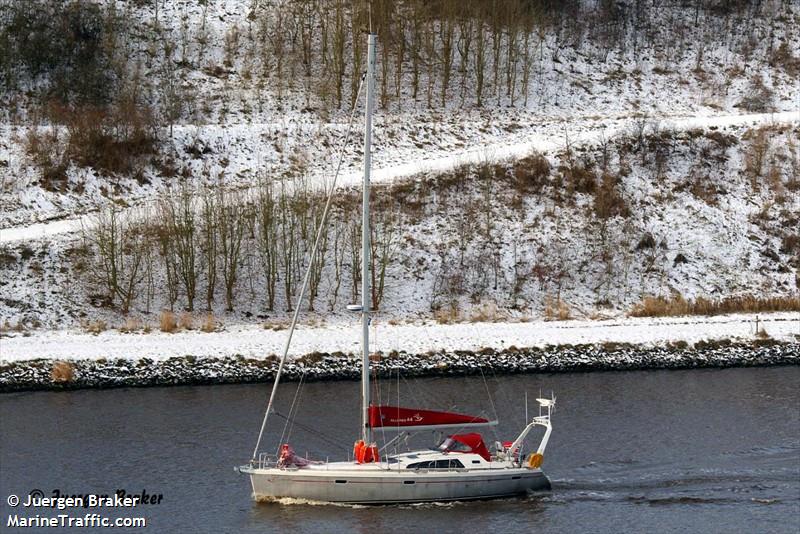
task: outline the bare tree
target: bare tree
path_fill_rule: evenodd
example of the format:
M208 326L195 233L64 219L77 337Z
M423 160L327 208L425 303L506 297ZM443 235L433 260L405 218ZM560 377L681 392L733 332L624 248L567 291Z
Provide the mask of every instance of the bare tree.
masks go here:
M459 58L459 64L458 71L460 75L460 95L462 106L465 100L467 88L467 79L469 67L469 61L471 49L471 45L474 37L474 19L470 10L466 9L462 9L458 25L458 38L456 42L456 48ZM477 30L482 31L479 22Z
M478 23L475 40L474 57L475 81L476 103L478 107L481 107L483 102L483 93L485 86L485 72L487 60L486 57L486 42L485 31L482 24Z
M361 223L360 218L349 221L347 231L349 254L352 286L351 287L351 295L353 303L358 301L361 279Z
M196 294L198 275L197 243L196 234L197 230L196 211L197 207L193 191L184 185L180 187L177 193L172 192L165 195L160 201L160 213L162 222L165 226L165 230L172 240L172 248L175 254L177 275L182 283L187 301L187 311L193 311Z
M258 191L256 199L256 210L255 214L257 246L265 281L266 295L266 306L268 310L273 310L275 301L277 280L278 280L278 215L277 210L278 202L276 201L274 187L271 181L267 178L262 178L259 182Z
M201 236L201 248L205 270L206 290L205 298L207 311L211 311L216 289L217 277L218 273L217 266L218 249L217 200L216 195L210 188L206 188L202 194L202 216L200 228Z
M343 268L346 248L345 237L345 233L347 229L346 225L336 222L333 227L333 258L333 270L329 271L328 284L329 291L328 296L328 307L329 311L333 311L336 306L341 285Z
M293 311L293 303L298 275L300 230L300 224L291 194L297 194L286 190L286 186L282 184L282 189L278 198L277 209L279 224L278 239L280 250L279 256L280 266L283 272L284 297L286 301L287 311Z
M224 187L218 187L217 202L218 248L219 252L221 272L225 289L226 311L232 311L238 272L241 261L241 248L246 228L246 207L240 194L226 192Z
M309 266L310 271L309 275L308 294L309 310L314 312L314 302L319 293L319 289L326 263L330 235L327 226L322 231L319 242L319 248L312 261ZM323 222L322 220L323 210L320 206L316 206L311 211L309 219L313 224L312 227L317 229ZM307 255L311 256L311 249L315 237L312 232L305 241L309 244L309 249Z
M99 211L89 225L83 228L83 240L95 251L95 261L90 263L89 269L94 278L106 287L108 298L111 303L119 299L121 312L127 313L138 293L140 284L144 277L144 261L146 254L147 241L141 234L141 229L132 219L132 215L121 213L121 208L113 204Z
M454 27L453 18L454 14L449 12L451 7L451 3L447 3L447 12L444 16L444 20L440 21L439 28L439 33L441 45L440 50L442 74L441 99L441 105L444 109L447 100L453 63L454 43Z
M352 71L350 80L351 90L350 107L354 106L357 98L360 85L364 59L363 46L363 42L359 29L368 27L365 23L365 15L363 11L358 9L359 3L352 3L350 29L352 53L351 59L352 63Z
M394 257L398 244L399 217L395 214L383 212L379 214L371 224L370 254L371 266L371 293L372 308L378 310L384 295L387 269Z
M337 0L334 9L334 17L332 43L332 48L334 77L336 89L336 98L337 106L341 107L343 96L343 87L346 65L345 49L347 32L343 2L341 0Z

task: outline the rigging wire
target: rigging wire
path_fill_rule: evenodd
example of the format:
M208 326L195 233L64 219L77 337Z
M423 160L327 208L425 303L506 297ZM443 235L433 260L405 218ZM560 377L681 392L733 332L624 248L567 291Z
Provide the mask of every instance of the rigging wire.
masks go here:
M297 415L297 411L299 410L299 399L302 393L302 389L307 373L305 367L298 384L296 390L289 412L289 417L286 422L279 442L279 446L283 443L288 443L292 432L293 422ZM285 441L284 438L284 433L285 435Z
M370 323L372 330L371 339L373 340L372 345L375 349L375 353L382 361L382 353L379 349L380 345L377 333L377 313L374 311ZM379 379L379 374L377 366L372 367L374 381L372 381L375 394L379 401L379 405L382 404L382 399L381 382ZM385 429L381 424L381 434L384 445L387 443Z
M316 436L327 443L339 449L349 452L349 449L341 444L341 442L330 436L308 425L306 425L293 419L292 424L309 433ZM286 420L290 419L289 417L279 412L273 412L276 416Z
M321 219L317 231L308 266L306 270L302 286L297 298L297 303L290 327L288 331L287 338L275 378L275 382L271 391L251 460L255 460L262 440L268 418L274 402L280 378L288 353L310 277L311 268L316 256L331 206L337 180L343 164L345 153L345 149L350 140L354 120L357 108L358 99L361 94L366 76L366 72L362 74L358 91L354 100L349 119L345 138L342 145L335 173L329 190Z
M479 365L480 372L483 382L494 416L494 421L499 421L499 419L494 401L485 376L483 370L483 366ZM491 429L496 441L499 441L499 436L497 432L496 427L492 426ZM496 374L494 372L493 366L489 365L489 366L494 376L495 380L497 380Z

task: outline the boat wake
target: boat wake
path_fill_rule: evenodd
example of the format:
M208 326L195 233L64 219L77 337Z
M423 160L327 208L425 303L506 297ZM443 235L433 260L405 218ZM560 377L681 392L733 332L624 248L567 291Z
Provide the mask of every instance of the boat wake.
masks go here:
M259 496L254 496L254 500L260 504L276 504L286 506L324 506L350 508L352 509L369 508L365 505L319 501L301 498L285 497Z
M543 497L545 501L563 503L577 501L612 501L653 505L722 505L748 503L773 504L784 502L776 497L790 491L797 478L797 469L773 465L730 468L679 468L668 465L649 466L631 463L627 469L619 469L623 462L614 462L613 465L594 464L576 469L578 477L552 480L553 495ZM591 476L590 472L596 472L598 476ZM778 454L786 451L774 451Z

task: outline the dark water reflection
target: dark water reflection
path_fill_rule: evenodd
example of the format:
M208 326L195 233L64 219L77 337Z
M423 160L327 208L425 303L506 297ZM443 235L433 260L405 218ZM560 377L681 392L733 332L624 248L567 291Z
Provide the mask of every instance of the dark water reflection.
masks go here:
M488 382L501 419L496 436L504 440L515 436L524 421L524 391L533 399L541 390L555 390L558 396L553 437L543 466L553 481L553 491L524 498L496 501L373 508L292 504L254 504L249 499L248 481L233 471L234 465L250 457L268 389L263 385L8 394L0 397L0 486L2 490L2 531L7 531L7 494L58 489L71 493L107 493L119 488L165 494L163 503L140 509L150 522L147 532L482 532L798 532L800 524L800 367L784 368L536 375L490 378ZM295 427L291 438L297 450L320 458L340 456L357 433L357 382L308 384L304 389L299 419L326 434L341 437L343 449ZM472 411L488 407L486 390L480 378L399 381L402 394L409 404ZM383 382L381 396L396 401L396 382ZM294 392L290 384L282 392L283 410Z

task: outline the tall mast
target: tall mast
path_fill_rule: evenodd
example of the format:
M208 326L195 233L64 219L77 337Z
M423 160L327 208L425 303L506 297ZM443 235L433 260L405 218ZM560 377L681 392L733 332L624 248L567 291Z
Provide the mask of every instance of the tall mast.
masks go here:
M367 443L371 442L369 423L370 390L369 383L369 333L371 293L370 286L370 222L369 215L371 157L372 113L374 105L374 78L376 35L369 32L368 38L366 82L367 86L366 95L364 152L363 198L362 203L362 338L362 439Z

